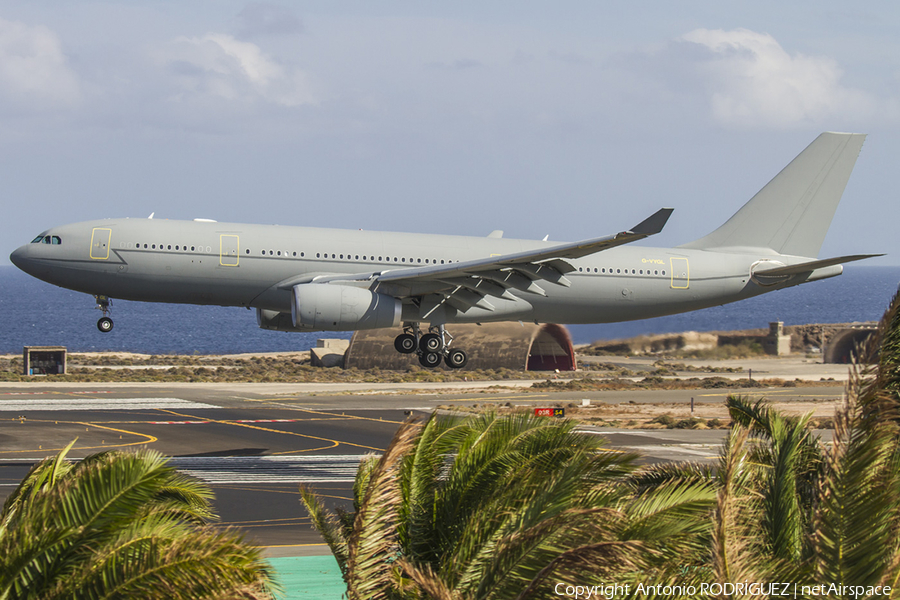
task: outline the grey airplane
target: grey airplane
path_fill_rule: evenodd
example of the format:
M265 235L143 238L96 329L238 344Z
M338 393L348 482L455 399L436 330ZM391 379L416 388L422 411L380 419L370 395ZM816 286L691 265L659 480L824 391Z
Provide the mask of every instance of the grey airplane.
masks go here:
M401 353L416 353L422 366L461 368L468 362L465 350L453 346L448 326L457 323L524 321L577 324L627 321L685 312L741 300L779 289L842 274L843 263L880 255L856 255L822 259L817 257L864 140L864 134L823 133L722 226L696 241L672 248L625 246L661 231L673 209L664 207L631 229L613 235L568 243L503 238L501 230L479 237L224 223L208 220L110 219L65 225L47 230L13 252L9 259L22 270L49 283L93 295L103 314L97 326L104 333L114 328L109 315L111 299L254 308L260 328L281 331L344 331L398 327L395 348Z

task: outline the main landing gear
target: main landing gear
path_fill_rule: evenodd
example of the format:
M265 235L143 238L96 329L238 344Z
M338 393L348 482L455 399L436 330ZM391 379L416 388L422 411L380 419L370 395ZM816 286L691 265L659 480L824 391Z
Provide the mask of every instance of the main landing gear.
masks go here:
M97 327L100 332L107 333L111 331L114 325L113 321L109 316L112 299L101 295L95 296L97 304L96 308L102 311L103 315L97 322Z
M397 351L404 354L416 353L421 365L427 368L434 368L440 365L442 359L448 367L456 369L463 368L467 363L467 354L461 349L449 347L453 337L446 331L444 325L429 328L429 333L421 335L418 323L404 325L404 332L395 338L394 345Z

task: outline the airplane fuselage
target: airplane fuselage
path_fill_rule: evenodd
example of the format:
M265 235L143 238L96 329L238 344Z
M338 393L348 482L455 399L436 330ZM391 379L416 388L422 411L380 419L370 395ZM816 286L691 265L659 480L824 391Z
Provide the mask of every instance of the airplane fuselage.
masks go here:
M248 307L288 313L291 309L291 286L284 283L322 275L381 272L466 261L482 257L532 250L554 244L543 241L459 236L154 219L109 219L60 226L41 235L59 238L60 244L34 243L21 247L12 259L31 274L50 283L89 294L129 300ZM474 307L457 315L451 322L484 322L510 320L569 323L604 323L663 316L736 301L775 289L840 274L841 266L820 269L807 276L787 278L767 287L751 278L751 267L760 261L778 261L779 265L806 260L754 249L754 254L715 252L688 249L626 246L571 260L574 271L567 274L571 286L543 284L543 294L517 294L515 298L495 300L491 310ZM392 284L379 284L379 291L394 295L417 296L429 290L394 289ZM426 321L417 306L403 304L403 321Z

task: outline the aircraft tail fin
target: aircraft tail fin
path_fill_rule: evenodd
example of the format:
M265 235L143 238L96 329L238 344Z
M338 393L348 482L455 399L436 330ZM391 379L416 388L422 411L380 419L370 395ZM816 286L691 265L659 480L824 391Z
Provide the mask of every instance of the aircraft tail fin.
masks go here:
M685 248L712 249L760 247L769 248L781 254L810 257L817 257L866 136L861 134L827 132L820 135L773 179L724 224L706 236L681 246Z

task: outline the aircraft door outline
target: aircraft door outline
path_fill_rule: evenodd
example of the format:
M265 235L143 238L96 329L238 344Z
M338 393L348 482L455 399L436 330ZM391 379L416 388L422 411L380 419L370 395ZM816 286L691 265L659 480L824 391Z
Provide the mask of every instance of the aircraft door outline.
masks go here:
M90 258L96 260L108 260L110 249L111 229L107 228L93 228L91 237Z
M671 279L671 289L688 289L690 281L689 260L685 257L670 257Z
M239 253L240 249L239 236L231 234L220 234L220 266L233 267L239 266Z

